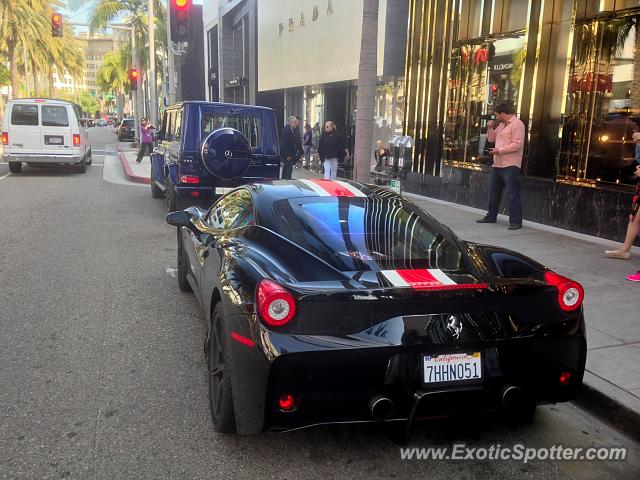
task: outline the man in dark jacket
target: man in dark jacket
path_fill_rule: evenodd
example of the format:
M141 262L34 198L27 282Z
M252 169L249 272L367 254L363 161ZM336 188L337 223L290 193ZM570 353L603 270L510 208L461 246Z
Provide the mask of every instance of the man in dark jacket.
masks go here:
M302 154L302 143L300 133L298 129L298 120L296 116L291 116L288 121L288 125L284 126L280 138L280 157L283 164L281 179L291 179L292 177L293 165L298 161Z

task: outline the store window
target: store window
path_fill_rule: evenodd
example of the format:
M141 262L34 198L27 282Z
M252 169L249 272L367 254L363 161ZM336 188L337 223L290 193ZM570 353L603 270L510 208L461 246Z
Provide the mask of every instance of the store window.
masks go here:
M576 182L594 185L605 184L629 184L634 181L633 174L636 166L634 132L640 131L640 37L638 30L640 16L636 15L598 21L576 25L569 75L565 110L563 115L561 145L558 157L558 178L562 181Z
M488 143L486 135L486 125L492 114L494 106L503 101L509 101L517 108L520 101L523 69L526 56L526 38L523 32L513 36L479 44L462 44L453 49L448 93L447 116L445 127L445 145L444 158L450 164L457 166L478 167L491 161L487 150L493 146Z

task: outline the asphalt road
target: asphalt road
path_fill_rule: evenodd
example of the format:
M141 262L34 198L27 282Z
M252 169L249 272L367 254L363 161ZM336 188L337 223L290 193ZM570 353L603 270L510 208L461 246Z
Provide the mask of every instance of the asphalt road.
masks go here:
M215 434L208 416L206 372L201 349L206 325L194 297L179 292L173 275L176 264L175 231L164 223L162 201L152 199L148 187L103 180L103 173L116 159L102 154L115 151L116 138L109 128L91 130L95 164L83 175L60 168L27 168L0 181L0 478L160 479L175 478L273 479L392 478L590 479L640 477L640 446L571 404L541 407L533 425L512 429L488 418L478 438L470 424L452 421L418 425L410 445L416 447L445 446L464 441L469 447L510 446L520 443L528 447L575 446L623 446L629 449L626 462L534 461L526 464L514 461L401 460L399 448L376 426L354 426L318 428L300 432L243 437Z

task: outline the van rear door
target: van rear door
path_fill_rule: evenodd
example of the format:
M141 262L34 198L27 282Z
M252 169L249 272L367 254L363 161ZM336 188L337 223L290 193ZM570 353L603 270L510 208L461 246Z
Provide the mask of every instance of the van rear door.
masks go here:
M73 146L72 132L70 125L72 116L69 111L71 106L63 104L50 104L44 103L40 105L41 131L40 140L42 153L46 155L71 155Z
M13 103L11 106L10 125L8 129L9 135L9 150L11 154L17 155L33 153L39 153L41 148L39 117L39 109L37 104L33 103Z

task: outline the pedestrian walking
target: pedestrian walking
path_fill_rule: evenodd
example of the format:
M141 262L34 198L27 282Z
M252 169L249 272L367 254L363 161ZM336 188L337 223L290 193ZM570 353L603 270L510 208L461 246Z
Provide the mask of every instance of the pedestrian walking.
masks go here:
M338 132L333 121L326 121L324 131L319 140L318 152L319 158L324 164L324 179L336 179L337 173L338 162L349 158L349 151L345 146L344 141Z
M304 133L302 143L304 154L304 158L303 167L308 168L310 165L311 151L313 139L313 134L312 130L311 125L307 123L304 128Z
M487 138L489 142L495 143L495 147L488 151L493 157L493 162L491 174L488 211L485 217L477 220L477 223L496 223L502 193L506 188L509 216L509 230L517 230L522 228L522 205L519 187L519 178L521 169L525 136L525 127L522 121L515 116L515 112L512 105L506 101L496 105L495 113L498 124L494 129L494 121L490 120L487 125Z
M629 259L631 255L630 251L632 246L640 232L640 165L636 165L635 175L638 181L634 195L632 199L632 205L624 243L621 247L615 250L606 250L604 255L610 258L625 259ZM640 272L638 273L627 277L629 280L640 281ZM635 277L635 280L631 278L629 277Z
M283 164L281 179L291 179L294 164L298 161L302 154L302 143L300 133L298 127L299 122L297 116L290 116L288 120L288 124L284 126L280 138L280 157Z
M153 144L154 140L153 136L153 132L156 128L153 124L149 123L148 119L146 117L142 117L140 121L140 140L141 144L137 155L136 162L140 164L145 154L151 156L153 149Z

